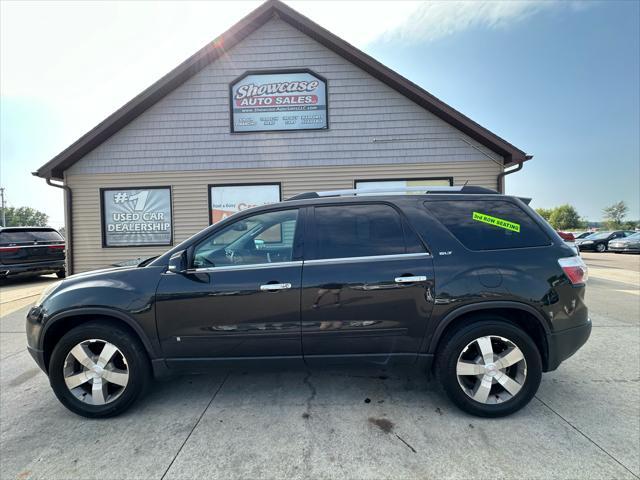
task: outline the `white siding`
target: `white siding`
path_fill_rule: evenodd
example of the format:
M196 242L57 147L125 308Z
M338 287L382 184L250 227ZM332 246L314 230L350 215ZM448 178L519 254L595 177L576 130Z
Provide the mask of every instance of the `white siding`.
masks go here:
M123 259L149 256L161 253L168 248L162 247L123 248L102 248L99 188L104 187L124 187L170 185L172 189L174 236L175 245L208 225L208 184L276 182L281 182L283 199L307 191L353 188L355 179L381 179L439 177L452 176L457 186L466 183L494 188L500 167L491 161L474 162L387 165L257 169L249 171L245 169L228 169L163 173L105 174L91 175L85 174L67 175L65 181L73 190L73 214L74 230L73 247L74 271L79 272L101 267Z
M320 166L494 161L501 162L501 158L418 105L283 21L274 18L236 46L224 57L212 63L149 109L70 168L68 173L114 173L248 168L274 168ZM309 68L328 79L329 117L329 130L322 131L231 134L229 114L229 83L248 70L281 69Z

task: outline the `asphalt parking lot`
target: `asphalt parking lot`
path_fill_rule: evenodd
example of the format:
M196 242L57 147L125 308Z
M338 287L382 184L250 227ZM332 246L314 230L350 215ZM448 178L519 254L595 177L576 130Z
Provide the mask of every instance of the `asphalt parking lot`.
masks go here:
M130 478L153 479L196 478L557 478L640 478L640 255L584 254L591 271L587 295L594 327L589 343L555 372L545 374L538 395L525 409L505 419L483 420L461 413L447 401L435 382L428 382L421 375L380 371L298 371L265 373L223 372L213 375L184 377L156 383L150 394L125 414L111 420L88 420L71 414L58 403L46 379L25 350L24 315L48 280L27 281L3 286L0 301L0 479L57 478Z

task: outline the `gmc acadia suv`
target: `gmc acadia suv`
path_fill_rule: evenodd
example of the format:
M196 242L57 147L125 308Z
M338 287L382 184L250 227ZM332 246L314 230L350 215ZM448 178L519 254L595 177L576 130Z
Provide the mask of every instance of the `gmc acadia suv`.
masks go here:
M160 256L136 266L77 274L51 286L29 312L26 323L29 352L48 376L56 396L69 410L87 417L109 417L124 411L140 396L152 377L217 368L302 364L309 368L331 365L409 365L437 375L450 399L460 408L474 415L493 417L508 415L528 404L538 388L542 372L553 370L587 341L592 327L584 301L586 266L547 223L522 200L479 187L411 187L401 195L362 190L306 193L277 204L248 209L209 227Z

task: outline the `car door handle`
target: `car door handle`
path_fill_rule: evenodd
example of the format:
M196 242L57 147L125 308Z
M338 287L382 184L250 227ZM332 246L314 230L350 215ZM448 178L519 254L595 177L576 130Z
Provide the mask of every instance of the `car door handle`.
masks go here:
M276 283L270 284L272 283L268 284L265 284L260 286L260 290L263 291L276 291L290 289L292 285L289 283Z
M426 276L404 276L400 277L396 277L395 279L395 283L409 283L424 282L428 279L427 278Z

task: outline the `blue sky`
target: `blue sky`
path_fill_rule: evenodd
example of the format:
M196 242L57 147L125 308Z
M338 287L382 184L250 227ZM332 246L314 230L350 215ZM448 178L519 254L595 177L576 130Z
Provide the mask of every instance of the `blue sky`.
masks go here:
M564 203L574 204L583 217L599 221L603 207L623 199L630 207L629 218L640 219L640 2L448 2L407 2L288 2L295 8L535 157L521 171L507 178L507 192L534 198L533 206L550 207ZM185 2L48 3L2 2L0 16L0 130L1 150L0 181L6 189L10 206L31 205L48 213L53 226L63 225L62 193L29 174L117 108L255 7L257 2L225 3Z

